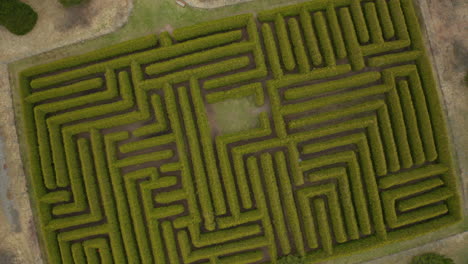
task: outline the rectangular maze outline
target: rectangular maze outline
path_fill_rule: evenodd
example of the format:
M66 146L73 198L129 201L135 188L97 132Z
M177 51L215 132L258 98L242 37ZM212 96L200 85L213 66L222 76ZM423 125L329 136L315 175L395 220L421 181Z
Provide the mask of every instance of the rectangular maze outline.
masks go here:
M164 108L177 107L176 95L172 91L177 90L179 102L187 101L190 93L197 114L198 125L188 117L192 110L181 106L180 116L169 114L169 120L142 127L132 133L142 136L168 130L168 123L183 123L187 132L189 127L201 130L193 132L207 135L209 128L202 125L208 123L200 110L203 101L193 99L200 88L199 80L225 71L246 67L251 62L255 68L216 79L203 80L203 89L215 91L217 88L231 85L238 80L248 80L267 77L269 62L274 79L267 82L237 90L243 95L255 94L257 102L261 106L264 102L263 90L270 100L271 111L274 117L272 124L265 115L260 115L261 126L242 136L224 136L217 139L217 154L224 156L224 162L234 161L235 175L226 178L235 178L239 184L248 184L243 173L246 167L250 176L262 171L275 182L274 170L276 164L279 181L287 185L289 177L285 163L294 163L289 168L297 172L288 185L304 185L297 195L306 198L319 190L306 182L335 175L343 184L339 189L351 186L345 176L355 170L360 159L383 160L388 162L375 162L377 177L365 176L370 198L378 194L381 187L382 205L376 205L367 210L377 212L372 214L375 234L346 244L333 245L332 235L337 242L347 241L346 233L331 234L327 228L320 228L321 250L307 252L307 258L316 261L333 254L339 255L355 247L377 246L381 240L401 240L427 231L426 229L453 223L460 218L456 181L450 155L438 155L438 153L450 153L437 92L411 1L401 0L403 9L398 4L400 1L389 0L388 9L385 1L365 2L363 10L369 10L365 18L371 20L381 19L382 28L371 27L367 33L352 27L365 24L359 1L338 1L332 9L327 1L316 1L260 13L257 18L264 24L257 27L252 15L243 15L175 30L172 36L163 32L158 39L154 35L121 44L103 50L45 65L36 66L22 72L20 78L24 117L28 134L32 183L36 183L32 191L39 209L41 232L48 250L49 261L77 262L101 259L106 261L132 259L133 252L134 261L150 262L159 257L158 262L165 261L161 256L139 259L137 251L143 258L151 246L144 239L146 230L142 229L142 222L136 228L135 233L122 227L142 213L121 204L124 202L110 201L101 207L98 202L98 193L92 179L79 183L77 172L68 169L77 189L73 193L86 191L91 198L89 208L86 208L86 201L77 199L71 205L63 202L70 201L70 192L64 189L71 181L64 174L70 164L77 168L80 164L68 156L44 155L49 152L47 148L38 149L33 126L36 120L44 120L41 128L51 130L51 137L65 137L63 145L52 140L53 149L63 149L63 153L77 152L83 168L95 168L100 175L98 181L106 181L106 177L118 178L120 168L148 162L146 155L116 159L118 147L123 154L143 148L136 143L117 146L117 142L128 139L128 132L115 133L102 138L97 129L77 124L59 132L60 122L71 122L93 111L79 111L80 100L69 99L78 109L74 116L55 117L46 120L49 111L61 111L70 106L63 103L48 103L33 108L34 104L52 99L55 95L69 96L74 93L98 90L104 84L109 89L86 97L95 100L110 100L117 95L123 100L100 112L123 111L137 105L138 113L127 113L117 121L125 123L125 120L143 120L151 116L150 110L152 105L157 121L165 110L155 106L166 101ZM220 201L210 201L209 195L217 195L213 189L197 190L197 192L206 193L200 211L190 212L196 216L180 218L172 225L166 221L161 226L166 250L179 250L180 257L186 263L207 259L208 262L263 261L262 248L268 251L273 260L280 249L281 255L292 251L290 243L295 243L295 252L301 255L307 250L299 244L316 245L312 232L306 232L305 239L299 237L300 229L273 219L273 226L269 214L276 219L285 219L282 210L272 210L270 213L260 213L256 210L241 212L241 209L252 206L251 191L240 188L240 202L234 197L237 193L234 182L224 188L235 188L226 192L232 196L226 198L232 215L214 220L213 211L220 215L227 210ZM317 101L288 104L287 102L310 95L311 89L299 85L319 78L327 78L350 71L359 71L366 65L363 57L391 50L411 47L411 51L372 57L367 63L372 68L403 61L416 61L416 65L404 65L385 70L378 74L362 73L358 76L345 77L344 82L339 79L329 82L331 85L316 85L315 88L329 93L345 82L351 85L371 84L376 78L383 78L384 84L359 90L356 97L388 92L396 103L398 95L393 90L397 87L408 93L422 86L426 93L427 107L415 100L415 113L401 113L401 107L378 101L335 112L333 118L352 112L375 111L375 117L362 117L330 130L320 129L313 132L290 132L317 121L307 117L288 123L282 117L295 113L297 106L314 108ZM298 143L307 142L315 137L322 137L328 133L339 133L343 129L355 128L362 131L351 136L348 143L360 149L359 159L354 152L344 152L328 159L318 158L299 162L286 161L284 153L289 153L289 158L299 156ZM411 219L423 218L435 213L427 209L424 213L396 216L396 201L402 195L405 196L446 184L434 195L427 193L423 197L427 199L446 200L446 204L438 205L436 213L447 215L431 221L410 227L413 234L406 229L387 232L384 219L392 229L411 224ZM243 38L246 33L249 41L214 48L209 52L192 53L189 60L207 61L228 55L229 59L219 63L218 67L207 67L165 75L166 68L176 67L171 61L147 65L144 71L140 65L178 55L181 49L206 48L207 43L224 41L227 43ZM150 179L142 188L148 194L152 188L168 188L177 184L177 176L161 176L157 169L131 172L122 185L137 188L136 183L141 178ZM230 254L229 245L243 254L220 257L209 252L209 241L236 240L236 235L210 233L217 226L222 229L232 227L232 222L241 223L237 233L251 238L218 248L220 255ZM399 113L405 120L424 120L424 109L427 109L434 134L415 131L419 128L412 122L400 124L407 127L408 133L385 129L385 123L396 123L388 113ZM344 215L345 221L331 221L334 230L353 230L347 234L352 239L358 237L357 222L362 229L361 233L371 235L372 227L366 228L365 212L358 212L358 219L353 220ZM327 32L316 32L319 40L302 38L298 30L300 24L304 31L315 29L301 24L308 19L318 24L328 21L328 29L336 33L341 30L337 18L348 27L348 31L327 36ZM319 212L317 223L320 227L326 224L327 215L324 203L336 202L336 190L319 195L327 199L314 199L311 204L300 205L306 215L309 207ZM180 152L187 146L181 146L182 128L171 127L177 132L144 141L155 146L175 144ZM147 207L152 201L145 201L144 210L157 219L183 212L188 208L183 204L175 204L156 210ZM63 79L78 78L83 74L98 74L93 77L54 90L43 89ZM321 141L317 144L306 144L302 151L310 154L327 148L327 144L333 148L344 142ZM112 181L112 188L99 185L100 193L126 192L130 201L139 195L131 189L120 190L123 187ZM231 148L229 153L221 148L243 138L266 137L265 141ZM277 185L266 185L271 207L282 208ZM77 224L103 221L97 226L59 233L55 239L55 230L62 230L75 220ZM159 169L166 173L184 170L187 173L190 161L170 163ZM204 152L202 156L209 161L215 158L205 143L190 143L190 151ZM319 164L341 162L340 157L345 158L346 168L332 168L305 174ZM398 210L407 211L424 203L419 196L398 204ZM386 172L397 172L400 167L410 167L426 160L433 161L439 159L437 163L388 176ZM213 177L217 168L206 168L207 172L202 172L204 168L193 166L194 173L206 173L210 182L219 185ZM168 160L175 155L170 149L154 152L152 159ZM180 232L175 237L174 228L187 226L193 220L208 234L201 234L197 227ZM48 156L40 162L56 162L55 172L37 163L33 155ZM88 209L87 215L52 220L52 214L71 214ZM311 61L294 61L294 56L306 53L303 47L308 45ZM195 192L179 192L173 196L196 202ZM157 88L165 91L165 99L155 93L148 99L143 91ZM211 102L234 95L224 92L211 92ZM399 191L395 186L424 178L431 178ZM401 25L392 25L390 15L406 20L408 32ZM379 133L398 133L393 137L395 142L383 142ZM45 186L37 187L39 170L45 170ZM75 147L71 135L89 132L88 138L80 138ZM86 63L89 66L63 73L60 69ZM382 45L369 45L364 48L355 44L369 39ZM416 149L404 137L420 140L422 147ZM104 55L118 58L108 62L93 64L92 61L103 59ZM265 60L263 57L258 31L265 40ZM324 105L349 99L334 97L330 101L322 100ZM182 48L173 48L172 41L190 43ZM321 65L321 63L332 67L310 70L310 65ZM274 37L271 28L274 26L276 37L283 35L278 42L267 39ZM293 238L275 240L275 237L294 233ZM321 14L311 16L309 12L326 10L326 18ZM173 87L183 77L187 86ZM379 38L379 29L383 38L388 39L394 36L398 39L386 42ZM374 174L373 169L361 165L368 175ZM163 204L173 202L169 196L160 199ZM284 17L297 15L298 19L291 19L285 24ZM115 217L104 216L108 222L104 222L102 209ZM294 212L288 221L298 223L298 216L294 217ZM260 191L262 182L250 183ZM243 52L253 54L247 58L237 56ZM337 61L347 58L349 64L337 64ZM167 256L171 263L179 260L172 255ZM286 88L283 101L278 90ZM99 149L106 149L107 158L99 153ZM191 252L190 243L201 249ZM344 6L349 8L339 10L339 17L334 9ZM90 239L81 242L79 239L84 234ZM297 65L300 74L290 73ZM96 164L83 153L92 154ZM56 77L46 72L58 70ZM83 169L83 176L94 173ZM106 122L93 121L96 127ZM59 190L48 193L45 187ZM128 96L133 84L135 94ZM127 68L116 75L115 69ZM268 237L250 237L262 233ZM38 137L48 136L38 130ZM109 234L112 244L102 234ZM70 246L66 241L80 241ZM207 181L195 183L202 187ZM234 174L227 169L222 174ZM255 200L265 200L265 197L255 197ZM263 230L259 224L266 220ZM158 79L144 79L161 75ZM360 189L352 182L351 188ZM30 82L31 77L40 77ZM306 41L305 45L294 45ZM153 49L159 41L158 49ZM38 92L30 94L30 89ZM329 184L327 188L337 188ZM321 43L334 43L334 46ZM264 151L273 151L274 155ZM179 248L174 244L180 242Z

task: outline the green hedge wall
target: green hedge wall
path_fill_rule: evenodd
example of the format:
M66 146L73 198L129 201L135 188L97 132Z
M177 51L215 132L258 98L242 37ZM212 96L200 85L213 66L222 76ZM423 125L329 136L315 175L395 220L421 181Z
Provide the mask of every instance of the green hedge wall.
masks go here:
M26 138L32 190L38 207L39 227L50 263L110 262L123 263L272 263L310 263L339 255L349 254L414 237L460 220L461 212L442 110L410 0L379 0L363 2L359 0L314 0L306 3L259 13L258 17L248 14L204 23L130 41L85 54L26 69L18 76ZM259 123L257 127L234 133L218 132L209 104L240 97L255 97ZM105 216L108 222L98 228L86 224L100 221ZM108 245L103 234L110 234ZM90 214L77 214L88 209Z

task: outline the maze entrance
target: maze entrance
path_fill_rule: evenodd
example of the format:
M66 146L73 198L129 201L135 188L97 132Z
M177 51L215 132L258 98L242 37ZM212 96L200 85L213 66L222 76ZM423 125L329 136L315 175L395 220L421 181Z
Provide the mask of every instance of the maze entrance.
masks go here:
M308 263L409 238L455 222L460 218L459 202L443 115L429 61L426 55L417 18L410 0L342 1L318 0L259 13L236 16L137 39L101 50L26 69L19 75L25 136L28 143L28 165L33 195L38 215L38 227L49 263L268 263L287 255L303 256Z

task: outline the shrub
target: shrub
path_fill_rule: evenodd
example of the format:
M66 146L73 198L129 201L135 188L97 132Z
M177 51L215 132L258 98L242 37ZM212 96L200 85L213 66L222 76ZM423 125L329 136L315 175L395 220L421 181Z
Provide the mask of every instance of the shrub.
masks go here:
M0 0L0 25L5 26L8 30L14 34L19 35L23 35L31 31L34 27L37 21L37 13L28 5L21 2L17 0Z
M76 5L78 5L87 1L88 0L59 0L60 3L65 7L70 7Z
M426 253L421 255L413 257L411 264L454 264L453 260L445 256L435 253Z

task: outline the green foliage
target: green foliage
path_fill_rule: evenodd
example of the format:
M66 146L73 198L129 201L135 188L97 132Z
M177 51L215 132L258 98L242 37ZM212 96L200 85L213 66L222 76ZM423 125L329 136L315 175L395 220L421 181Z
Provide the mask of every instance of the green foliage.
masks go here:
M146 72L151 75L157 74L161 74L166 72L170 72L178 70L182 68L204 63L224 57L231 56L243 53L248 51L251 47L250 43L236 43L224 47L220 47L207 51L199 52L164 62L156 63L151 65L147 67Z
M65 7L69 7L81 4L86 2L90 0L59 0L60 3Z
M307 45L313 65L316 66L322 64L322 58L318 45L318 41L316 37L315 31L312 25L312 19L310 14L306 9L302 9L300 13L300 18L303 29L305 33L305 41Z
M279 45L281 53L284 66L286 70L291 71L295 69L296 65L292 51L291 43L288 34L284 19L280 14L277 14L276 18L275 19L275 27L277 31L279 41Z
M277 264L304 264L306 263L304 258L297 256L291 255L287 255L289 256L285 256L277 260Z
M25 74L32 75L36 75L61 69L75 67L81 64L89 63L101 60L105 60L114 57L123 55L127 53L134 52L151 47L155 46L158 41L157 35L149 35L146 36L127 41L101 49L96 50L88 53L72 57L61 59L49 64L32 67L24 71ZM36 79L31 85L33 89L38 89L49 85L54 82L58 82L57 77L45 78ZM86 72L93 73L90 70L86 70ZM125 62L130 64L131 61ZM83 75L83 72L79 73Z
M36 12L28 5L21 2L17 0L0 0L0 25L5 26L8 30L14 34L19 35L23 35L31 31L34 27L37 21L38 16Z
M281 264L302 264L407 239L452 223L460 217L456 184L439 101L411 0L378 0L361 5L359 0L316 0L260 13L258 21L250 14L212 21L134 40L85 54L26 69L19 75L25 136L28 142L28 164L43 240L51 263L79 263L117 260L121 263L198 263L209 261L228 263L258 263L267 257Z
M270 67L273 74L276 78L280 78L282 76L282 72L280 63L280 59L277 52L276 51L277 48L274 40L273 35L271 28L268 24L267 25L266 23L262 25L262 31L264 39L266 54L267 54Z
M421 255L413 257L411 264L455 264L453 260L445 256L441 255L437 253L426 253Z
M310 67L303 41L302 40L300 28L298 21L295 19L290 19L288 23L294 48L295 56L297 61L300 73L306 73L310 72Z

